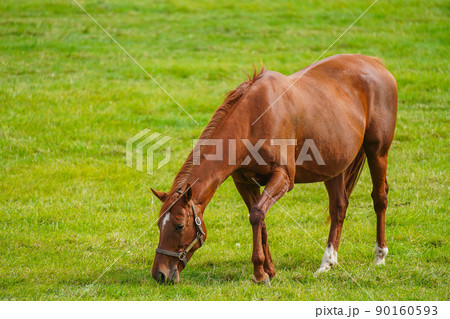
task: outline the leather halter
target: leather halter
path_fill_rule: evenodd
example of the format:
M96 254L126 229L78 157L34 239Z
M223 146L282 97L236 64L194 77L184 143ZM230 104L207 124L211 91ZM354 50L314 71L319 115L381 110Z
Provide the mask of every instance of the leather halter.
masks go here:
M196 236L190 244L189 244L187 248L180 252L174 252L158 248L156 249L156 253L158 253L172 257L176 257L177 258L183 262L185 267L187 264L186 254L192 249L194 245L198 242L200 243L200 247L203 245L204 239L205 234L201 226L202 222L196 211L194 204L191 199L190 203L192 207L194 219L194 224L196 228L197 234L196 232Z

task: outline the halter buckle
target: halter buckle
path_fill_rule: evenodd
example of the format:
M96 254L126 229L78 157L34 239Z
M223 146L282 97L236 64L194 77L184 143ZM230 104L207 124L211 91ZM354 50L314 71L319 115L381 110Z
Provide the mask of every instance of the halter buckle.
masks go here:
M181 253L180 251L178 258L182 261L184 261L186 256L186 251L182 251Z
M195 224L198 226L200 226L202 222L201 221L200 217L196 216L198 217L195 217Z

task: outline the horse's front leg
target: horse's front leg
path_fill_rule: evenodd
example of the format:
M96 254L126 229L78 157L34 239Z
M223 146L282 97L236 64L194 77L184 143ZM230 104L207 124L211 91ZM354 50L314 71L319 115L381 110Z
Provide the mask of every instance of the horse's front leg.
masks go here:
M265 271L269 276L270 280L271 279L275 276L276 272L275 267L272 260L268 243L267 235L267 231L266 227L265 222L263 222L262 231L262 242L263 250L265 257L264 263L264 267L263 267Z
M232 176L236 187L250 212L253 207L257 202L261 196L260 190L260 186L253 183L243 182L242 176L235 172ZM261 236L263 250L265 257L263 269L268 274L270 279L275 276L276 272L270 253L267 236L267 231L265 223L263 223Z
M254 265L254 281L258 283L270 283L270 277L276 273L271 258L267 238L267 232L264 220L267 212L271 206L289 190L289 179L285 170L281 168L277 168L273 173L263 192L257 202L250 210L250 222L252 226L253 234L253 248L252 261ZM264 267L268 270L269 274L265 271Z

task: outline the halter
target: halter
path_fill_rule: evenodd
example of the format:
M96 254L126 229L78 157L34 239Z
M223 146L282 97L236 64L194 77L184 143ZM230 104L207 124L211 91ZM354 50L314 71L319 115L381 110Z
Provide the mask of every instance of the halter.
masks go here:
M169 256L178 258L180 260L184 263L184 266L188 265L187 264L186 256L188 252L192 249L194 245L198 242L200 243L200 247L203 245L204 239L205 234L201 226L202 221L201 220L196 211L194 204L191 199L190 203L192 207L194 219L194 224L196 228L197 234L196 232L196 236L190 244L181 252L174 252L158 248L156 249L156 253L158 253Z

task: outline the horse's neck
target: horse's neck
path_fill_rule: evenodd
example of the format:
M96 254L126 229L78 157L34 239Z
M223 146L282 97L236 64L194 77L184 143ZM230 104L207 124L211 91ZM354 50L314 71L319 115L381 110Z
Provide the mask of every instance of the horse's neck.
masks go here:
M193 166L190 176L188 180L192 187L194 195L194 202L199 204L204 209L207 205L219 187L230 175L234 171L239 167L235 164L241 162L240 155L242 154L235 154L236 150L232 142L230 146L230 140L237 140L241 137L231 135L237 135L238 133L227 130L228 132L221 131L210 138L216 140L221 140L223 145L215 146L207 146L205 153L202 150L201 154L216 154L222 149L222 158L219 160L206 159L203 155L200 156L201 159L200 164ZM240 149L236 151L240 153ZM230 148L232 149L230 153ZM230 155L232 153L235 155Z
M235 169L233 165L228 165L228 158L224 158L224 160L218 161L203 160L200 164L194 166L188 180L192 187L193 191L193 198L194 202L202 207L202 211L206 207L219 187Z
M233 144L233 142L239 141L243 138L246 138L249 133L249 125L236 125L236 123L245 123L246 121L241 112L230 112L222 121L216 131L212 133L209 140L222 141L222 145L206 146L200 157L201 160L199 165L194 164L190 175L187 181L192 185L194 202L201 206L203 210L207 205L219 187L230 175L234 171L238 168L246 155L246 149L243 149L241 143ZM222 159L218 160L207 160L202 154L217 154L221 148L222 152Z

